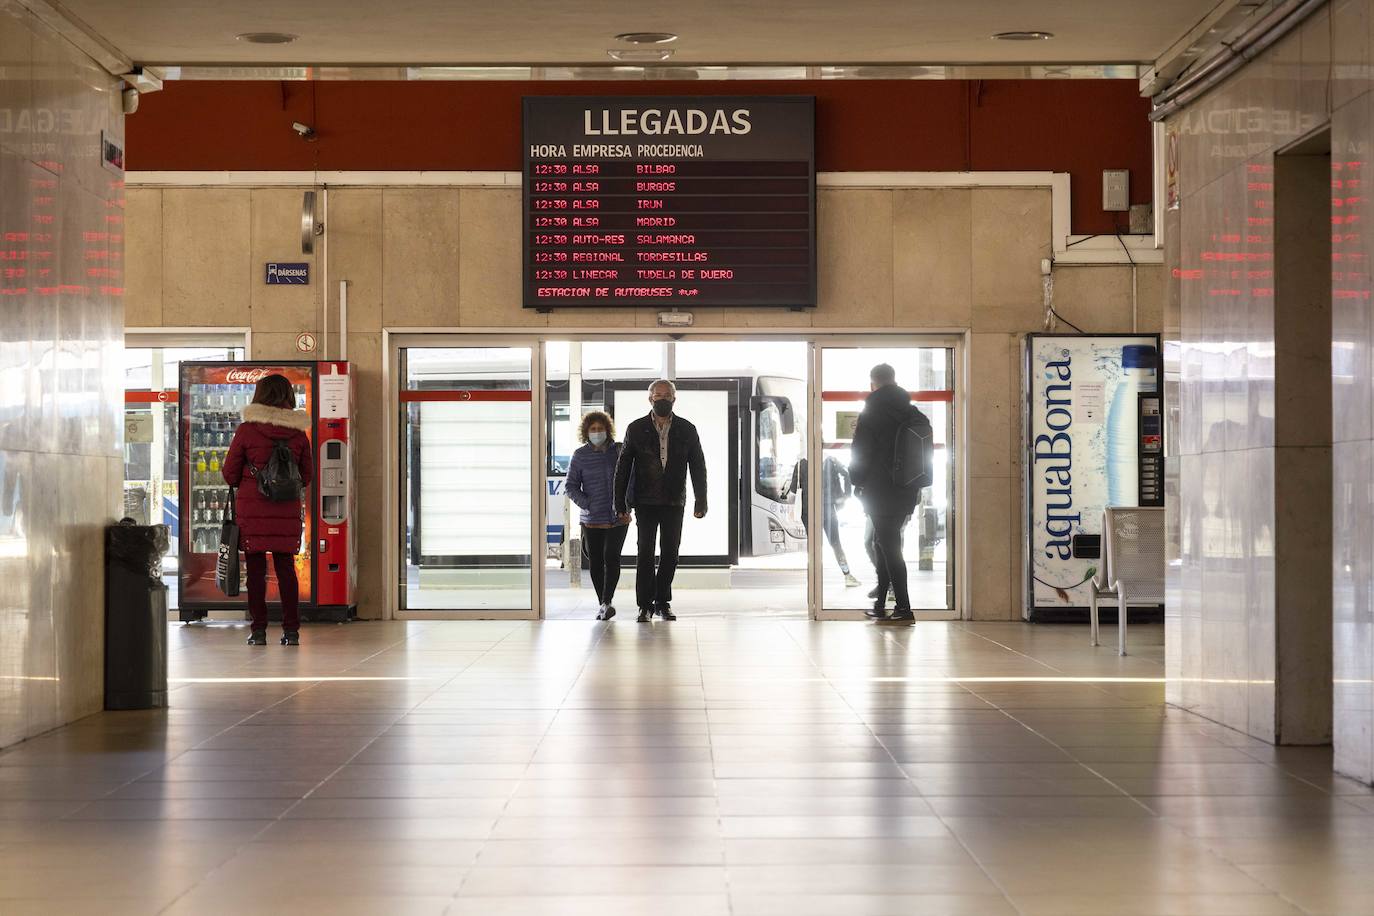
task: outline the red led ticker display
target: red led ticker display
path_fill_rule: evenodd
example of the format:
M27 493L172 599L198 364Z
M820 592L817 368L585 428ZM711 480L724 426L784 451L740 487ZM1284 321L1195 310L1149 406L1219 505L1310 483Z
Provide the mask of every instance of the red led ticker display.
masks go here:
M528 308L742 306L812 307L816 302L814 114L813 97L549 97L525 97L523 125L524 306Z

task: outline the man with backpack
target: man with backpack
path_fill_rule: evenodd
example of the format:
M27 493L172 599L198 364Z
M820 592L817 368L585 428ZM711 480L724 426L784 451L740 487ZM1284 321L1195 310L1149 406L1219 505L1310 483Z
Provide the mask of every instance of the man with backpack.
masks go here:
M885 363L874 366L870 373L870 391L855 429L849 476L872 524L874 553L878 582L874 604L867 616L881 622L907 623L914 621L907 584L907 572L902 550L902 530L917 505L922 488L930 486L933 451L932 427L927 417L911 403L909 392L896 384L894 367ZM889 587L895 596L895 607L890 617L886 612L886 601Z

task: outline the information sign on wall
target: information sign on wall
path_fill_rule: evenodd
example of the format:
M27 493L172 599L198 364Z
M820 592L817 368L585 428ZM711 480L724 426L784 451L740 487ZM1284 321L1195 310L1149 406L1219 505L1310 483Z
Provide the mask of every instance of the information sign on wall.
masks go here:
M756 306L808 307L816 305L814 97L552 97L524 98L523 242L525 307Z
M125 444L153 443L154 438L154 422L153 415L146 411L125 411Z
M265 282L269 285L309 285L309 262L288 263L278 262L267 262L265 266Z

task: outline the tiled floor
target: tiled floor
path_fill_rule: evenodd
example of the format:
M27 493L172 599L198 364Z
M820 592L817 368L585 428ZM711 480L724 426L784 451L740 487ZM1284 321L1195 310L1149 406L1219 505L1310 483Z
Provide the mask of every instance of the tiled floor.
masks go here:
M1162 705L1160 628L1133 627L1134 656L1087 648L1082 627L925 623L904 630L845 623L702 617L673 623L368 623L308 628L301 649L244 647L242 628L173 629L173 710L100 715L0 754L0 913L55 913L614 914L776 916L914 914L1374 914L1374 792L1331 776L1329 750L1277 750Z

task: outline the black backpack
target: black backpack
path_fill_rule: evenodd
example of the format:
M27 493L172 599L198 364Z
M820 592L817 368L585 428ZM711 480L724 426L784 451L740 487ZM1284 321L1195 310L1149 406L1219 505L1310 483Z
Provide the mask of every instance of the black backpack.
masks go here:
M933 429L927 417L914 406L897 427L891 469L893 483L901 490L918 490L932 485L933 453Z
M290 448L288 439L274 439L273 449L266 466L262 469L253 468L259 491L266 499L276 502L299 501L303 494L304 488L298 466Z

